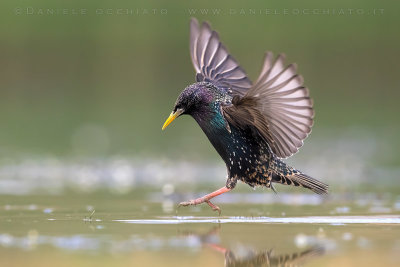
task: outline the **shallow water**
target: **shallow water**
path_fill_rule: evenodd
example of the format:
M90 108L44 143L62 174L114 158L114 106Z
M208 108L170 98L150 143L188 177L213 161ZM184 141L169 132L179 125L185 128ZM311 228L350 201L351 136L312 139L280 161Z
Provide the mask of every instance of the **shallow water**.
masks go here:
M0 196L0 266L48 266L56 264L62 266L203 266L258 266L263 264L267 266L398 266L400 259L400 207L397 196L385 196L358 195L351 205L344 205L343 196L315 200L313 195L295 193L276 195L264 192L264 199L255 192L255 199L250 197L252 192L235 193L215 199L223 211L221 216L204 206L176 209L175 201L164 197L160 197L160 193L143 190L131 195L119 196L104 194L83 195L79 194L15 196ZM271 204L262 201L272 198L281 199Z

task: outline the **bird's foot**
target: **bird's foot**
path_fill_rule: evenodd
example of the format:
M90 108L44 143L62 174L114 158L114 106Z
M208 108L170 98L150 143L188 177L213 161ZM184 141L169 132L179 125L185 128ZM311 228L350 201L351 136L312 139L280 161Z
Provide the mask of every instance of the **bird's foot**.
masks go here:
M212 203L210 202L212 201L207 200L209 201L206 201L208 205L212 208L213 211L218 211L220 217L221 213L221 209L216 205Z
M203 197L201 198L200 198L183 202L179 203L178 208L182 206L186 206L195 205L201 204L205 202L211 207L213 211L218 211L219 215L221 215L221 210L218 206L211 203L211 201Z
M184 202L182 202L178 205L178 209L181 206L197 205L206 202L213 210L214 211L218 211L219 215L221 215L221 209L217 206L212 203L211 203L210 199L214 198L215 197L231 190L231 188L228 188L225 186L211 193L199 198L192 200Z

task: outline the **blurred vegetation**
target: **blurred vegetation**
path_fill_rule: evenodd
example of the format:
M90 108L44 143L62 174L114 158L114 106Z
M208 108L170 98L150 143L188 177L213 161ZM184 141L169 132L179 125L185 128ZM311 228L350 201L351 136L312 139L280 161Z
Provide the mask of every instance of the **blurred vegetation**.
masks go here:
M186 1L109 1L7 1L1 1L0 46L1 52L0 79L0 154L9 155L16 153L104 156L112 154L173 156L182 157L182 152L197 159L216 154L194 121L188 118L181 118L162 134L161 125L170 112L178 93L187 85L194 82L194 73L190 60L188 45L190 9L222 9L223 15L194 15L200 20L208 20L219 33L224 43L254 80L260 71L263 53L267 50L287 54L287 63L296 61L314 100L316 112L316 122L312 138L331 138L348 128L356 128L388 141L398 147L399 116L398 100L400 96L398 73L400 39L397 27L400 22L398 1L337 1L328 3L319 1L248 1L244 4L237 0L222 3L208 0L200 2ZM367 13L379 8L384 10L376 15L339 14L323 15L281 15L249 14L248 8L262 13L266 9L336 9L361 8ZM66 9L68 14L39 15L40 9ZM116 15L116 8L137 10L140 14ZM112 9L113 15L96 15L96 9ZM399 153L387 164L396 164L400 161ZM83 9L87 14L75 15L70 13ZM157 14L147 14L143 9L150 10L154 8ZM28 15L26 8L33 8L34 14ZM234 10L237 14L229 15L230 10ZM246 14L239 14L244 7ZM167 14L161 14L161 10L167 10Z

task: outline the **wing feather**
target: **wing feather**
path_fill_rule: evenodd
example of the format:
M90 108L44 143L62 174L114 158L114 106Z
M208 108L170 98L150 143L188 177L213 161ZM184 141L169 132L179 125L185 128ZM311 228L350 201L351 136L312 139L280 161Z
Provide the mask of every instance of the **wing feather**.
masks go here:
M224 45L220 42L218 34L212 30L209 24L204 21L200 28L198 21L192 17L190 24L190 49L192 62L195 68L197 81L209 81L220 87L231 90L233 95L237 95L244 96L247 91L251 86L251 82L244 71L237 62L228 52Z
M297 152L311 131L313 123L314 112L312 106L312 101L309 96L309 92L307 88L302 85L304 81L301 75L297 75L297 65L291 64L286 67L284 63L285 55L278 55L274 62L272 52L267 52L265 56L263 67L259 77L254 85L247 92L244 98L251 97L256 99L258 106L265 118L269 127L270 134L274 142L269 143L272 150L278 157L284 158L288 157Z
M197 20L192 18L190 24L190 49L192 62L196 71L196 80L213 82L218 87L230 90L234 97L231 105L223 107L224 116L230 124L240 128L252 129L265 140L276 155L281 158L286 158L297 152L311 131L313 123L314 112L308 89L303 86L303 77L297 74L297 64L285 65L285 54L279 54L275 60L271 51L265 54L264 63L259 76L254 85L252 85L247 75L234 58L230 55L225 47L221 42L217 32L213 31L209 24L205 22L200 26Z

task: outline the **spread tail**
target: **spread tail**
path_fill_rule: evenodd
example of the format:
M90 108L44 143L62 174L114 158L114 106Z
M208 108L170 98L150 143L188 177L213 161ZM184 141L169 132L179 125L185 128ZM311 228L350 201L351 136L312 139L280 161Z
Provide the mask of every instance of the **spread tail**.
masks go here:
M328 185L313 178L296 170L292 170L285 175L281 174L282 175L274 174L272 176L272 182L284 184L286 185L301 186L310 190L318 194L327 194L328 192Z

